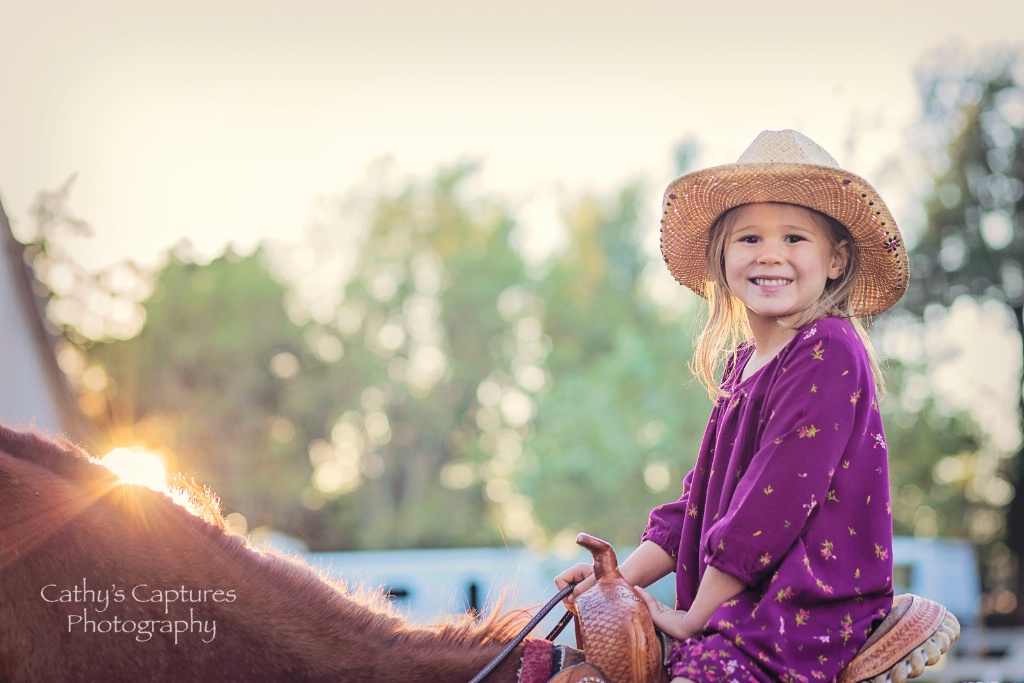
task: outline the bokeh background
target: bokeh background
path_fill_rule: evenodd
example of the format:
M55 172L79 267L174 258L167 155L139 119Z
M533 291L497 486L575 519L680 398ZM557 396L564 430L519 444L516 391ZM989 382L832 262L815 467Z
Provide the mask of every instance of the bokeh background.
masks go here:
M971 2L523 2L501 5L444 0L427 3L0 0L0 198L42 296L58 360L98 450L142 446L216 491L240 532L270 529L301 539L312 551L519 545L540 551L564 549L583 528L621 544L636 543L651 506L674 498L695 454L711 404L686 369L701 307L664 269L657 250L660 191L688 169L733 161L762 129L798 128L875 184L896 214L912 254L912 290L899 307L871 322L890 385L883 407L892 466L894 527L901 535L969 539L982 568L983 612L990 623L1020 622L1024 545L1021 372L1024 299L1024 3L1008 0Z

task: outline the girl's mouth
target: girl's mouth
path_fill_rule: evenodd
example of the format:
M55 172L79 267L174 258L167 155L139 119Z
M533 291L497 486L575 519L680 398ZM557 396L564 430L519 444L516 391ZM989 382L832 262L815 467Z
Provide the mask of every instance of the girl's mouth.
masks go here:
M793 281L787 279L775 278L753 278L754 285L765 287L781 287L789 284Z

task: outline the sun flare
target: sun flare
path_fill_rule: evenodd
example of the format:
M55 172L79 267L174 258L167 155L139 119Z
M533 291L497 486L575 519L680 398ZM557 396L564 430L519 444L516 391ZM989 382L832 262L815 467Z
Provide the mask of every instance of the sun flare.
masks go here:
M159 454L137 447L118 447L101 457L100 462L117 475L122 483L141 485L157 491L164 491L167 487L167 475L163 459Z

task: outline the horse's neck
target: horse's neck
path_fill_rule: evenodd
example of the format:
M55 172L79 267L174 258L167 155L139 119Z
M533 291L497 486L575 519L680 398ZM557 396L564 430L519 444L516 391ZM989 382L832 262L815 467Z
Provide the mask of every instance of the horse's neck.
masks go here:
M0 679L53 681L104 680L330 681L377 680L399 683L469 680L500 648L513 624L499 622L485 629L451 623L433 629L415 628L331 584L305 566L247 549L243 540L195 516L165 496L147 490L114 486L106 474L80 458L65 462L53 453L36 460L0 454L0 499L6 504L0 527L0 619ZM216 624L216 636L192 628L177 639L156 632L144 643L129 634L86 632L68 619L88 611L94 622L153 622L190 619ZM233 592L234 600L165 603L148 600L155 591L181 590ZM112 591L102 612L99 595L86 595L61 602L52 599L85 583L91 588ZM520 652L488 679L496 683L516 681Z
M277 617L268 624L270 631L279 634L283 623L295 631L297 645L306 637L305 628L316 633L319 639L314 652L302 655L322 656L322 647L328 647L330 657L346 669L357 662L363 677L355 676L353 680L385 680L391 683L433 683L437 681L467 681L484 667L512 636L522 619L496 615L481 625L466 617L423 627L412 626L382 605L380 596L355 595L332 586L308 568L271 555L262 557L261 562L287 565L283 572L253 572L264 580L276 575L288 578L286 584L275 587L272 582L260 588L268 598L266 606ZM520 647L488 680L497 683L516 681L523 654ZM296 596L303 598L300 602L291 601Z

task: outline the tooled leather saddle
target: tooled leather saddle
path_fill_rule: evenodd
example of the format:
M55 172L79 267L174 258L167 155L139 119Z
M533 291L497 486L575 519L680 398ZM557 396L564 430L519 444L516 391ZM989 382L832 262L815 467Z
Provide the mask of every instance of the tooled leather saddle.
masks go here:
M645 605L634 589L619 573L616 556L610 544L587 534L579 534L577 543L592 552L596 584L576 599L576 625L577 647L583 651L585 662L562 670L550 679L549 683L666 683L669 677L663 664L662 642ZM937 602L912 594L895 596L891 611L875 630L852 661L837 677L837 683L901 683L921 675L927 666L934 665L960 635L960 626L954 615Z

